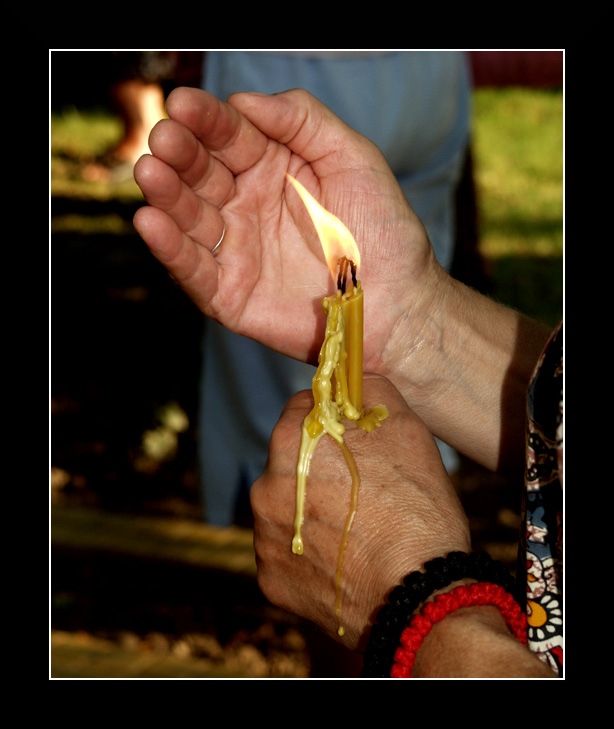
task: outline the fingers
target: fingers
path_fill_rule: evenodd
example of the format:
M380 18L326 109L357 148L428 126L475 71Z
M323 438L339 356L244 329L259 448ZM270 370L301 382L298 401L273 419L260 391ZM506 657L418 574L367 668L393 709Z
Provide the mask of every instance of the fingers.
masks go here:
M220 101L210 94L199 89L189 88L178 88L170 94L166 105L169 118L188 128L192 133L215 158L225 165L232 174L236 175L251 167L262 158L268 143L267 137L250 123L246 118L230 105Z
M350 128L329 109L307 91L300 89L292 90L269 96L247 92L234 94L228 99L228 103L239 111L266 135L282 144L286 145L293 152L312 164L320 177L325 176L329 170L338 172L344 165L342 159L347 156L347 165L356 166L355 145L361 145L363 155L370 150L377 156L381 156L374 145L367 139Z
M151 132L149 142L152 155L141 158L135 167L135 179L150 206L165 212L182 232L211 251L221 239L225 229L225 223L219 211L235 194L235 175L255 164L263 157L267 144L267 138L236 110L199 89L179 88L170 94L166 104L169 118L158 123ZM166 244L158 237L146 222L153 216L143 212L134 222L140 232L149 232L146 242L153 245L155 255L167 262L177 251L177 232L172 230L174 245Z
M168 119L160 121L153 129L149 138L149 144L153 155L174 169L179 177L188 187L207 199L211 204L219 207L232 196L234 189L234 175L224 164L211 155L189 129L176 121Z
M147 155L138 160L134 172L135 179L148 203L153 207L165 213L173 222L179 231L211 251L221 237L224 227L224 222L217 206L202 198L182 180L176 170L155 156ZM149 237L143 236L148 244L153 243ZM139 233L143 233L135 220ZM156 244L156 249L161 252Z
M189 129L215 159L224 164L235 176L256 164L264 155L270 139L285 146L308 162L313 163L334 154L336 158L334 169L339 171L339 155L346 156L353 166L356 162L354 151L358 145L380 157L376 146L349 127L329 109L308 92L298 89L271 95L247 92L233 94L225 104L201 89L177 88L170 94L166 105L169 118Z
M166 213L154 207L143 207L137 211L134 217L134 226L148 246L151 252L167 269L172 278L183 287L202 311L210 310L211 302L217 291L217 264L214 258L183 233Z

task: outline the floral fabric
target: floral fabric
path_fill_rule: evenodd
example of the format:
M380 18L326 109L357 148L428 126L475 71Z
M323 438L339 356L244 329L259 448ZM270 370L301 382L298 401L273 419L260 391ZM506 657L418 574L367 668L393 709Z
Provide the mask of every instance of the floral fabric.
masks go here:
M520 553L525 563L520 565L519 576L526 581L528 646L562 678L564 645L563 638L563 342L563 322L552 335L537 365L528 393L527 461L525 477L525 492L523 521L524 529Z

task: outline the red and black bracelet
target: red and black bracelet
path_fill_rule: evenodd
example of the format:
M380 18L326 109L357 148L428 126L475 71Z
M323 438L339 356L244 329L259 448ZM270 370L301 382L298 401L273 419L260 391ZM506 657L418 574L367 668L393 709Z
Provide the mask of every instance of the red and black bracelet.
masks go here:
M501 563L494 560L486 552L474 552L469 554L458 551L426 562L421 570L410 573L390 594L387 602L378 613L376 621L371 630L364 655L362 676L366 678L383 678L390 677L396 651L399 646L402 634L410 618L432 594L463 578L468 578L501 586L506 592L514 594L514 581L512 575Z
M410 624L401 634L400 645L396 650L390 676L394 678L411 678L416 655L424 640L434 625L451 613L463 607L491 605L499 609L512 633L525 646L527 642L526 616L512 595L499 585L485 582L477 582L467 585L461 585L446 593L437 595L432 601L427 603L419 614L415 615Z

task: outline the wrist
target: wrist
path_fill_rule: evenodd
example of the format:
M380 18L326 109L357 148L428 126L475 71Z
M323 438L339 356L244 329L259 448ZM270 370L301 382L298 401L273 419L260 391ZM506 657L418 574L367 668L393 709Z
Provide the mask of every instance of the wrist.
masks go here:
M422 401L426 404L437 389L439 374L444 360L442 315L445 305L448 287L453 280L437 262L433 256L431 265L426 267L422 273L420 283L414 285L420 292L417 298L409 298L409 291L404 299L400 297L396 323L382 354L382 373L394 383L407 401L419 407Z
M497 607L490 605L462 607L435 624L424 638L420 648L416 653L411 676L415 678L537 678L554 677L552 671L524 646L510 630L502 613Z
M524 463L524 428L526 393L532 372L549 334L547 328L496 302L455 280L444 271L435 267L428 283L431 298L420 300L407 314L396 332L386 358L387 376L402 393L406 401L436 436L490 470L506 472ZM523 341L523 348L518 348L518 341Z
M402 583L392 590L385 605L379 611L375 622L371 629L365 649L363 675L367 677L390 677L396 651L399 646L402 634L408 623L416 612L437 592L449 589L456 584L486 581L501 586L509 593L513 590L513 579L508 571L500 563L493 560L485 552L476 552L469 554L462 552L451 552L445 557L440 557L425 563L422 569L414 571L405 577Z
M460 585L445 593L441 593L424 605L419 614L415 615L402 633L391 674L394 678L427 677L489 676L496 675L506 668L501 667L499 642L512 636L522 646L526 645L526 619L520 607L511 594L499 585L485 582L476 582L469 584ZM470 647L467 638L471 629L477 626L478 644ZM495 666L492 660L484 662L491 652L496 657Z

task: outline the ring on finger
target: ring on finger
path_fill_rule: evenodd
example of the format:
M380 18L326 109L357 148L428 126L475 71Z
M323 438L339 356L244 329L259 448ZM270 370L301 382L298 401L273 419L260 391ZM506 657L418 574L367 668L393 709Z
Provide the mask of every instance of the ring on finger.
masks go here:
M225 224L221 235L221 236L219 240L213 248L211 252L213 256L215 256L222 243L225 236L226 229Z

